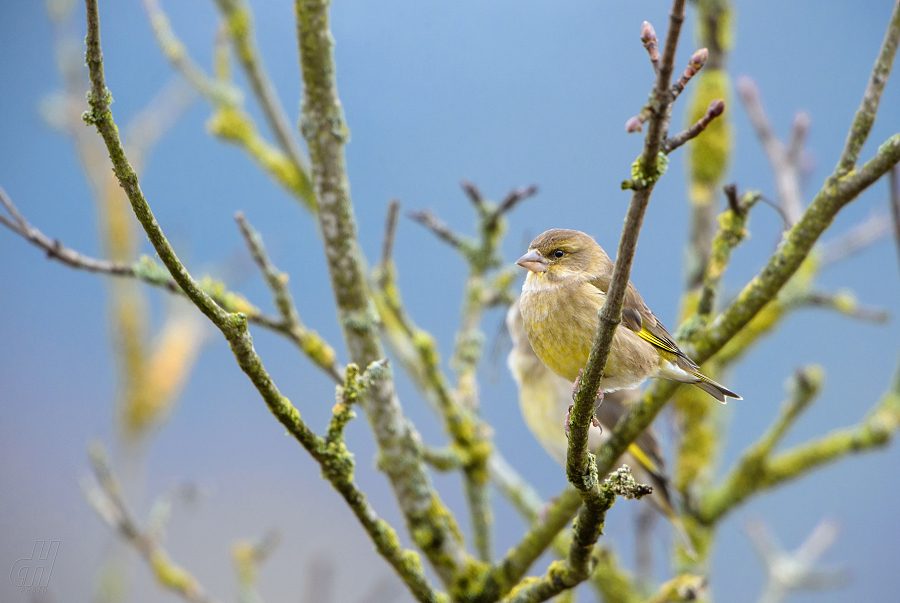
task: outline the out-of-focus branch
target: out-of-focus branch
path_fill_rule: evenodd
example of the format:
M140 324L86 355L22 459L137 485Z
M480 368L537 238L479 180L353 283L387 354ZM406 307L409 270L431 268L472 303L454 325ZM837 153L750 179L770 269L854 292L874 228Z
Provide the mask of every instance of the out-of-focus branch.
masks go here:
M759 603L781 603L791 592L806 591L818 591L839 588L847 583L849 576L843 568L821 569L817 567L818 559L833 545L839 530L836 522L827 520L820 522L802 545L793 553L783 551L762 520L747 521L745 530L765 567L767 576L767 582L765 590L759 599Z
M802 159L802 144L809 126L809 118L803 112L796 114L789 146L782 143L776 136L763 107L759 91L754 81L748 77L740 77L736 84L739 95L752 125L763 147L773 171L779 204L784 212L789 226L793 226L799 220L803 210L801 183Z
M260 565L265 562L280 543L281 539L280 533L274 530L267 533L259 540L255 542L247 541L241 541L234 544L232 548L232 557L237 571L238 591L238 603L263 603L257 589L257 578Z
M250 226L242 212L238 212L235 217L250 252L263 275L273 295L275 303L281 316L283 325L291 334L291 338L298 342L299 346L308 357L338 383L342 381L343 370L336 361L335 351L313 330L307 328L302 322L288 287L288 276L280 271L273 265L266 252L261 235Z
M825 242L819 245L819 265L824 268L841 261L867 248L891 232L890 220L883 214L875 214L846 233L831 241Z
M291 160L299 172L307 175L309 170L289 120L263 64L255 39L252 11L244 0L215 0L224 16L229 36L234 45L235 51L268 124L281 149Z
M643 602L646 603L683 603L702 600L707 591L708 584L706 577L690 574L682 574L662 584L655 594Z
M279 139L281 148L269 144L259 133L253 119L242 109L243 95L228 79L227 54L217 51L221 45L217 43L216 62L216 78L210 77L192 61L185 46L176 36L165 13L157 0L144 0L144 5L150 19L158 45L172 66L208 103L215 112L208 122L209 131L222 139L235 144L309 210L314 213L316 205L309 173L300 150L280 107L273 89L263 72L249 31L241 31L241 15L246 17L250 14L236 9L235 18L227 20L228 30L238 49L243 64L252 63L253 72L249 77L266 115ZM233 32L237 29L240 39L238 43ZM275 115L280 111L280 120ZM243 48L242 43L250 47Z
M895 165L889 175L889 199L893 221L893 226L895 241L898 252L898 256L900 256L900 166Z
M820 438L774 455L772 451L787 430L817 393L821 380L820 371L807 370L798 374L794 381L792 395L773 424L754 446L749 449L721 485L706 494L701 501L696 518L707 525L711 525L750 496L789 480L852 453L857 453L886 444L900 429L900 366L898 366L898 377L864 420L857 426L834 431Z
M179 72L192 88L214 105L239 105L242 101L241 91L229 83L211 78L191 59L184 45L177 37L171 27L170 21L159 4L158 0L144 0L144 6L149 18L159 46L166 58L175 70Z
M190 603L214 603L215 600L207 596L199 582L186 570L174 563L160 543L160 534L151 531L142 532L135 521L123 498L119 482L111 470L107 454L102 444L95 442L88 448L93 471L99 486L82 485L82 489L88 502L104 522L115 531L146 560L160 586L178 595Z

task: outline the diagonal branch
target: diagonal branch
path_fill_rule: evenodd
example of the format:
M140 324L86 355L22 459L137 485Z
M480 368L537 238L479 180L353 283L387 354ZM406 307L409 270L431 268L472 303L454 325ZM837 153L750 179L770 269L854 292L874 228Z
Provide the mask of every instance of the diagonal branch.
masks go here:
M875 120L883 91L889 77L900 42L900 0L895 0L888 27L859 108L854 117L842 154L834 171L835 175L839 177L849 173L857 164L861 150L868 137Z
M344 153L344 145L349 134L337 92L333 51L334 42L329 23L329 2L325 0L296 0L295 5L300 61L303 78L301 131L308 145L315 196L318 201L318 220L340 322L351 361L365 366L384 357L379 337L376 310L369 292L359 246ZM421 438L404 416L392 380L387 377L369 390L363 404L379 449L380 467L387 475L413 538L426 555L443 583L449 585L470 561L464 549L457 523L434 490L418 451Z
M173 562L164 548L160 545L160 535L151 530L142 531L134 519L121 493L121 487L110 466L107 454L102 444L95 442L89 447L89 455L93 471L99 486L94 488L83 483L82 488L88 502L102 520L140 554L150 566L157 581L162 587L177 594L190 603L215 603L215 600L206 595L203 588L194 576Z
M652 109L643 152L637 163L637 169L642 176L635 178L635 187L626 217L614 268L605 303L600 311L598 330L576 396L570 422L567 470L569 480L582 494L596 487L596 482L586 482L584 478L590 474L587 440L588 429L593 417L594 402L601 385L601 381L615 330L621 320L622 307L640 230L654 184L659 175L657 159L666 132L671 100L669 89L677 43L684 17L684 0L674 0L670 16L670 21L659 71L650 105Z
M419 601L430 603L446 603L447 597L433 589L423 571L417 555L401 547L396 533L390 525L378 517L353 479L353 459L342 442L320 438L303 421L297 408L281 394L256 352L247 328L247 317L240 313L230 313L220 307L201 289L178 259L155 219L139 187L137 178L124 153L109 106L112 97L105 86L97 0L85 0L87 19L86 56L90 74L91 88L89 99L91 110L85 114L85 121L96 126L106 144L115 172L152 244L174 279L190 299L221 331L228 341L239 366L252 382L272 413L286 429L321 465L325 476L342 496L375 544L377 550L391 565ZM367 377L365 389L377 392L392 391L390 373L382 367ZM439 503L426 493L428 505L421 510L426 513ZM351 364L345 389L350 386Z

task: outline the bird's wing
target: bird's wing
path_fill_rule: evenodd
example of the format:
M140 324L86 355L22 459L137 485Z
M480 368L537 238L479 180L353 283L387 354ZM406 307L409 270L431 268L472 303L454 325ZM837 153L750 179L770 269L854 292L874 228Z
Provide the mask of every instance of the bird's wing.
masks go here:
M672 337L660 320L656 317L645 303L631 282L629 282L626 290L622 313L622 324L637 334L647 342L686 361L691 369L698 369L697 365L680 350ZM597 277L590 283L605 294L609 284L609 279Z

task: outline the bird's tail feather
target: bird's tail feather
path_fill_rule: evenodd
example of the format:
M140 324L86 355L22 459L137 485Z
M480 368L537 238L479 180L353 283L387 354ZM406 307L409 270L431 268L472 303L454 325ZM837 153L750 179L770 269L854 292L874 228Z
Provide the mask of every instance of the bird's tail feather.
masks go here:
M698 387L711 395L724 404L727 398L731 398L739 400L743 398L698 371L694 371L693 375L699 380L693 383Z

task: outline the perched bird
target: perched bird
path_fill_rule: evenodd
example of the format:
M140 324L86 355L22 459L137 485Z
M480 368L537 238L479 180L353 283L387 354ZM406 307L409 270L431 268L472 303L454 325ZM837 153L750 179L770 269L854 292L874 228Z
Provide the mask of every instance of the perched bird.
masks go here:
M520 408L528 428L548 454L561 465L565 467L568 442L562 427L563 419L572 401L572 383L547 369L534 352L527 338L518 302L513 302L507 313L506 324L513 343L507 362L518 388ZM673 506L662 451L654 431L648 428L633 442L619 461L629 466L636 481L651 486L654 490L646 499L670 519L690 549L690 544ZM627 405L641 395L638 390L622 390L605 396L603 403L595 408L596 417L600 425L589 427L589 448L593 453L608 439L618 421L627 411Z
M606 298L614 265L602 248L587 234L575 230L553 229L543 233L532 241L527 252L516 263L529 271L519 300L527 335L534 351L547 367L568 381L573 383L587 361L599 322L598 313ZM701 373L698 366L680 350L670 334L646 305L630 281L626 290L621 323L615 333L601 384L603 393L636 388L649 378L663 378L695 385L724 403L727 397L737 399L741 397Z

